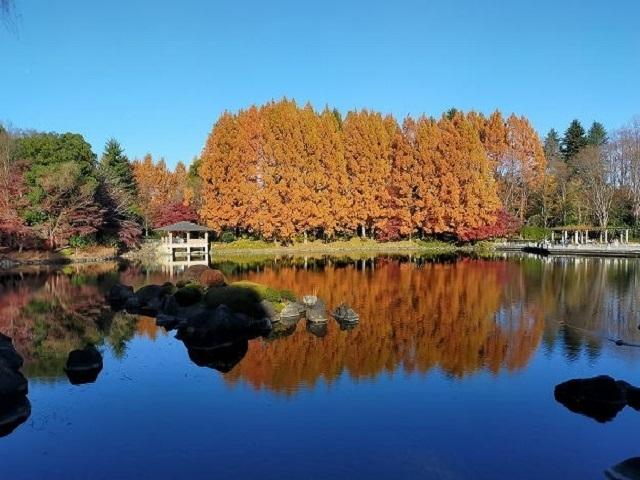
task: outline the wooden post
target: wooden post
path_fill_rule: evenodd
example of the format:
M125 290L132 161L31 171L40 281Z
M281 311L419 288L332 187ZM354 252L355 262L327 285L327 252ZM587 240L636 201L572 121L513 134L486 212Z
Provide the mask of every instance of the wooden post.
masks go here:
M574 242L575 244L579 244L579 232L576 230L574 233Z
M604 239L605 243L608 243L608 230L605 229L604 232Z
M551 231L551 243L553 244L555 242L555 238L554 231Z
M629 229L625 229L625 243L628 244L629 242Z
M205 234L205 255L208 255L209 251L209 240L208 231L206 231Z

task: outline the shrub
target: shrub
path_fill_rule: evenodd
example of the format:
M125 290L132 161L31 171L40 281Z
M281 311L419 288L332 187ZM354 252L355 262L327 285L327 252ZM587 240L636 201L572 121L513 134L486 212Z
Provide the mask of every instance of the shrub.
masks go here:
M230 231L224 231L220 237L220 241L224 243L230 243L235 241L236 237L234 233Z
M547 228L532 226L523 226L520 232L521 236L524 240L537 241L541 241L550 236L551 231Z

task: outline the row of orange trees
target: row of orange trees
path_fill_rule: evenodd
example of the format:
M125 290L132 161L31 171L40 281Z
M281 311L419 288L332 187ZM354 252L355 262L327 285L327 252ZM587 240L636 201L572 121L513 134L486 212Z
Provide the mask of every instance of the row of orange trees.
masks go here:
M470 240L502 235L513 229L524 216L531 198L543 182L546 162L540 139L526 118L511 115L506 119L497 111L487 117L474 112L467 113L451 110L437 119L431 117L405 118L401 124L392 116L366 110L350 111L344 118L335 110L316 111L309 105L302 107L290 100L285 99L233 113L225 112L215 124L207 140L198 170L202 191L201 216L213 229L246 232L263 238L290 241L299 236L321 238L359 234L386 240L419 236L443 236Z

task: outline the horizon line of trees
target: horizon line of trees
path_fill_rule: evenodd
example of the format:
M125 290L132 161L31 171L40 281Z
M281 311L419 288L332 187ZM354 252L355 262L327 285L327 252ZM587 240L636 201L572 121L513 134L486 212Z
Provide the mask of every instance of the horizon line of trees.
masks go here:
M344 117L335 109L314 110L309 104L300 107L295 101L284 99L232 113L225 111L215 123L201 155L187 167L181 161L171 171L162 158L156 161L149 154L131 162L116 139L109 140L99 158L80 134L8 131L0 126L0 246L12 248L56 248L97 244L131 248L154 228L182 220L202 222L227 238L245 236L285 242L365 236L385 241L417 237L469 241L512 235L523 225L544 228L559 225L637 226L640 221L640 117L610 134L597 121L586 131L578 120L573 120L562 136L553 128L542 142L526 117L450 110L439 117L407 117L400 123L393 116L367 110L349 111Z

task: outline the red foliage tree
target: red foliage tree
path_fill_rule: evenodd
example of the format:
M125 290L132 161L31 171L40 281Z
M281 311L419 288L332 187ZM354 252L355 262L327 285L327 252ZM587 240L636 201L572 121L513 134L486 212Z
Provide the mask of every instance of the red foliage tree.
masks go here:
M504 209L502 209L495 213L495 222L476 228L465 229L459 232L458 238L463 241L475 241L493 238L507 237L516 233L521 229L521 223L517 218L510 214Z
M185 221L197 222L199 217L194 207L190 205L186 205L182 202L173 202L161 206L154 215L152 222L154 228L158 228L178 222Z

